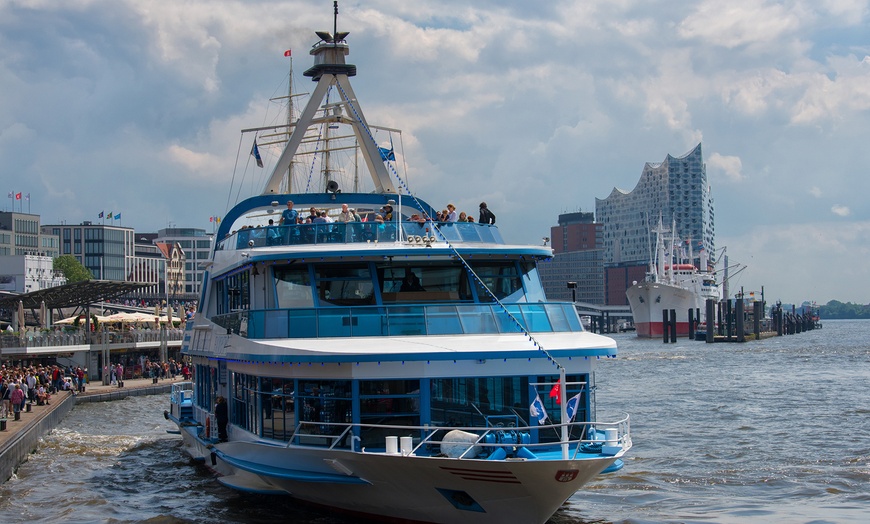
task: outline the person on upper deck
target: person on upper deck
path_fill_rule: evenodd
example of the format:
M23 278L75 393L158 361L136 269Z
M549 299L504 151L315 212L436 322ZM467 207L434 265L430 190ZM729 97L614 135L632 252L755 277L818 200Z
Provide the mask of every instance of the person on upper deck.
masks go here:
M294 204L293 201L288 200L286 204L287 208L283 212L279 224L282 225L287 225L296 224L298 216L298 212L293 208Z
M486 202L481 202L479 208L480 206L479 214L479 218L478 222L482 224L494 225L496 217L488 208Z
M448 203L447 208L448 211L446 219L447 222L456 222L458 218L457 215L455 206L451 203Z
M350 222L354 221L353 215L349 209L347 204L342 204L342 209L338 216L336 220L338 222Z

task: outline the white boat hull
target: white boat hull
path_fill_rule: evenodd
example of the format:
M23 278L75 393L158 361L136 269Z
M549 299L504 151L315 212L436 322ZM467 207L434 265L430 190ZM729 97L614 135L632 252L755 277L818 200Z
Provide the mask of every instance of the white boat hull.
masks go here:
M641 282L630 287L626 292L634 320L637 336L646 338L661 337L663 333L663 311L674 309L676 316L676 331L678 337L685 337L689 335L690 329L688 314L688 310L698 311L703 317L706 308L705 301L700 295L689 289L669 284L659 283Z
M304 501L349 512L414 522L463 523L545 522L568 498L590 480L616 461L621 454L581 460L528 460L498 461L362 452L293 446L273 446L261 443L239 441L215 444L210 448L191 432L183 431L186 449L204 458L206 464L221 475L221 481L232 488L257 493L285 493Z

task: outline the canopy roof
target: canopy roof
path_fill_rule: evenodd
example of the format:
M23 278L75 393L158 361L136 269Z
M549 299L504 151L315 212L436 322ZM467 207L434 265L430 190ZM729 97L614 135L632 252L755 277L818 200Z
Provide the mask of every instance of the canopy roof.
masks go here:
M46 289L24 294L3 296L0 300L0 309L15 310L18 306L19 301L23 302L24 308L39 309L43 300L49 309L82 306L123 296L133 291L151 285L146 283L97 280L90 280Z

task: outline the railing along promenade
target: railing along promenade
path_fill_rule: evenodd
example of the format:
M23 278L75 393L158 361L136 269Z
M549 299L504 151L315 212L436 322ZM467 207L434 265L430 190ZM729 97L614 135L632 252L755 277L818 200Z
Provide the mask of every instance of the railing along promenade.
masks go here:
M0 335L0 348L40 348L91 345L98 346L120 344L126 344L135 345L139 344L160 343L164 335L158 330L116 331L109 330L93 333L87 333L80 331L55 333L29 332L22 335ZM166 329L165 340L169 342L181 342L185 331L180 328ZM102 339L105 333L106 339Z

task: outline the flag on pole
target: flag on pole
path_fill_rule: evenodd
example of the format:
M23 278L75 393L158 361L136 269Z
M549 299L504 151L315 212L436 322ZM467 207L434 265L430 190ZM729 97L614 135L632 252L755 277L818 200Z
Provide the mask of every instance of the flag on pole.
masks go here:
M98 218L104 218L104 212L101 211L98 216Z
M550 399L551 398L555 398L557 404L560 404L561 400L560 391L561 384L560 386L560 381L557 381L554 385L549 394Z
M22 194L23 193L19 192L15 194L15 199L17 200L21 200L22 196Z
M582 392L574 396L569 399L566 403L566 411L568 418L568 422L572 422L576 414L579 409L580 399Z
M26 201L30 201L30 193L29 193L25 195L25 199Z
M544 424L547 418L547 414L545 409L540 398L539 394L536 393L534 401L530 404L530 416L536 419L539 424Z
M285 57L291 57L292 53L291 54L291 49L290 51L289 49L285 51L284 54Z
M209 218L209 222L214 222L215 217L214 216L210 216Z
M259 152L257 142L255 138L252 148L251 153L252 156L254 156L258 167L262 168L264 165Z
M14 192L10 191L8 194L8 198L14 198Z
M119 214L114 215L114 219L119 220L121 219L121 213L117 213Z

